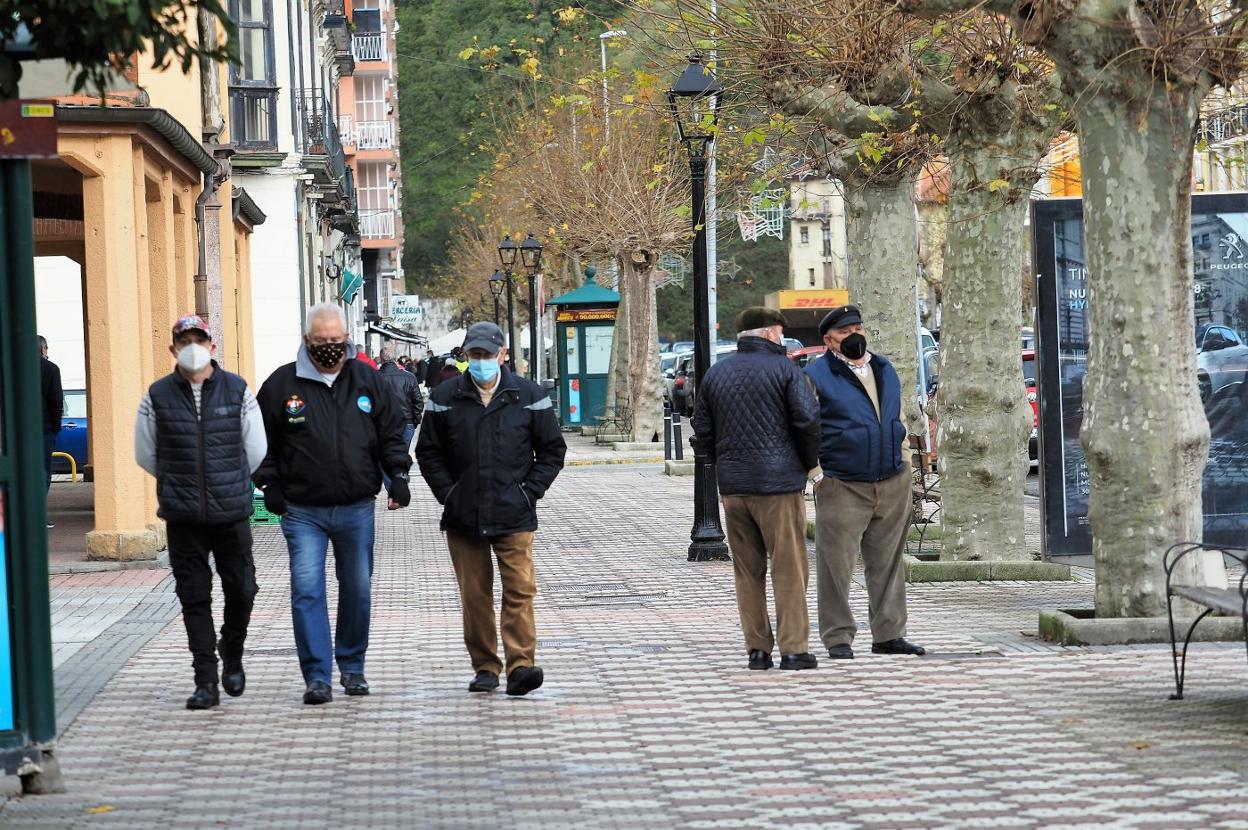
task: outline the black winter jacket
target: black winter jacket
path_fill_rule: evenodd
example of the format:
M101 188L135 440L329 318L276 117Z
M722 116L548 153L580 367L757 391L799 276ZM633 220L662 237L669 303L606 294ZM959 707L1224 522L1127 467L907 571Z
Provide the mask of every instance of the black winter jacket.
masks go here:
M424 401L419 388L419 381L413 374L403 369L393 362L386 362L379 369L380 376L390 387L396 396L399 403L405 423L420 424L423 415Z
M495 393L487 407L483 407L476 386L468 373L443 383L430 393L415 452L420 471L444 510L441 529L488 537L537 530L536 502L544 495L562 469L566 449L549 395L537 384L514 375L504 365Z
M393 393L377 371L356 359L351 348L341 372L330 387L315 366L303 345L295 362L278 368L262 385L257 398L264 419L269 451L253 479L262 486L279 485L288 504L326 506L349 504L377 496L383 467L391 477L407 472L412 462L403 439L404 421Z
M758 337L740 338L737 352L720 359L711 367L700 387L693 421L695 447L706 450L716 461L718 485L723 495L770 495L804 491L809 470L817 466L820 432L819 407L810 382L786 355L783 346Z
M41 398L42 406L43 434L56 434L61 431L64 406L64 396L60 370L57 365L46 358L40 357Z
M188 381L177 370L157 381L149 388L149 398L155 415L156 441L158 515L169 522L229 523L246 519L252 513L252 486L242 431L242 411L247 385L243 378L215 367L211 376L204 381L201 392L200 411L196 411L192 389Z

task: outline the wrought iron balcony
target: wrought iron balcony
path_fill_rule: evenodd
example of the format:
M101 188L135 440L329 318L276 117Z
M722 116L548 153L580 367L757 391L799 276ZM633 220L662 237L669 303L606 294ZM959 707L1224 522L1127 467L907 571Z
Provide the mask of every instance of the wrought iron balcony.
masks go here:
M352 50L356 61L387 61L386 38L384 32L355 32L352 38Z
M299 96L299 103L301 119L301 151L308 157L307 162L310 171L317 175L317 185L342 187L347 171L346 160L337 125L328 101L320 90L304 90Z

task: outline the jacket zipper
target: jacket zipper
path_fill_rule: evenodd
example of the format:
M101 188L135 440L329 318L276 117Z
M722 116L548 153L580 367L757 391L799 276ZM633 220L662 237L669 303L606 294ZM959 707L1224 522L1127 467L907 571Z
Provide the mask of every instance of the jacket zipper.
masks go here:
M206 389L201 387L200 408L196 411L197 421L197 433L201 521L208 522L206 490L207 486L205 463L205 445L202 412ZM194 396L191 390L192 405L194 409Z

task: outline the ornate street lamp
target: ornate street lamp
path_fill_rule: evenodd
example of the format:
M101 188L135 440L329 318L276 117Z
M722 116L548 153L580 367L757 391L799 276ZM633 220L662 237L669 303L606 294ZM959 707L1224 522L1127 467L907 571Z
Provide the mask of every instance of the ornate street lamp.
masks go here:
M491 292L493 296L494 308L494 323L501 328L500 315L500 299L505 288L505 277L503 273L496 269L493 274L489 277L489 284Z
M514 311L513 272L519 248L512 239L510 234L506 234L498 247L499 257L503 268L504 282L504 288L506 296L507 318L508 325L506 339L508 346L508 354L507 361L508 367L514 374L515 368L515 356L513 347L514 319Z
M705 234L707 151L715 136L722 90L713 73L702 64L700 53L689 55L689 63L668 94L669 109L677 125L679 138L688 152L692 182L693 272L694 372L699 383L705 377L710 365L711 345L707 251ZM689 561L726 560L730 558L720 519L714 459L695 443L694 494L694 519L688 556Z
M539 347L537 285L537 275L540 270L543 247L531 231L520 245L520 255L525 268L529 274L528 290L529 318L529 378L536 382L538 377L537 369L541 358Z

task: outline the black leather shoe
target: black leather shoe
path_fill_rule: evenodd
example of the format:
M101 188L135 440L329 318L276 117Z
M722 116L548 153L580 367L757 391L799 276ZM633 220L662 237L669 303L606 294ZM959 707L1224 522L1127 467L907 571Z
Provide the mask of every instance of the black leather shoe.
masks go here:
M482 670L477 672L475 676L468 686L468 691L473 692L491 692L497 689L499 685L498 674L486 670Z
M196 685L194 692L186 701L186 709L191 710L204 710L218 706L220 701L217 683L202 683Z
M829 659L854 659L854 654L852 647L848 644L840 644L829 647L828 652Z
M304 704L311 705L318 705L327 703L332 701L332 689L328 683L321 681L314 681L307 684L303 700Z
M218 641L218 652L222 660L221 686L228 695L234 697L240 696L245 692L246 678L243 668L241 648L237 654L228 649L223 641Z
M782 670L800 670L816 668L818 664L815 655L808 653L803 653L799 654L790 654L782 655L779 667Z
M769 669L774 665L770 654L760 649L754 649L749 652L749 659L748 668L752 670L764 670Z
M370 687L363 673L343 673L340 678L340 682L348 696L365 696L370 694Z
M519 667L508 672L506 694L513 696L522 696L542 686L544 679L543 670L535 665L530 667Z
M891 640L872 644L872 653L877 654L904 655L913 655L920 656L926 654L926 649L903 638L898 638Z

